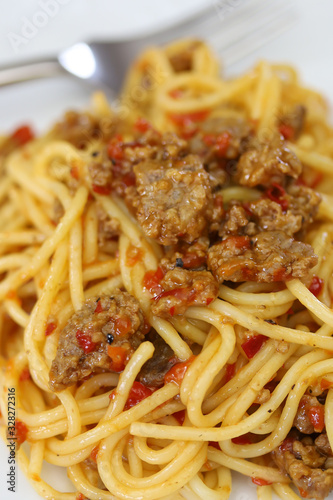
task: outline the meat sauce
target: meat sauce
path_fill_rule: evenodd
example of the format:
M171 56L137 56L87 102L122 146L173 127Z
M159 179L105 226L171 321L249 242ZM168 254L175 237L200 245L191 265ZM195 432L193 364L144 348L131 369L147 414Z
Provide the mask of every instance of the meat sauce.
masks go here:
M145 235L160 246L162 254L158 267L145 273L142 284L144 293L149 297L152 314L167 320L183 315L191 305L207 307L217 298L220 283L252 281L263 283L283 283L294 278L304 279L314 296L321 295L324 280L310 272L318 260L311 246L303 241L303 235L316 218L321 196L303 182L301 162L291 150L287 142L298 137L304 124L305 112L303 107L296 107L291 113L278 118L276 135L269 141L258 140L253 124L242 117L211 117L207 111L168 116L176 132L160 133L145 119L141 118L135 123L129 139L116 124L109 128L98 151L94 151L88 162L88 177L92 195L103 196L117 195L123 199ZM180 384L195 356L186 361L179 361L171 348L147 323L139 301L126 292L118 290L113 294L90 298L69 320L60 333L57 352L50 371L50 387L57 392L95 373L106 371L121 372L142 341L149 340L155 347L153 357L144 364L134 383L125 406L125 411L140 402L166 383ZM333 486L333 469L323 467L327 458L332 455L325 429L323 406L316 398L306 395L302 399L295 418L292 434L271 454L280 471L289 475L303 496L322 500ZM54 134L66 139L81 148L86 148L82 126L83 122L89 133L98 134L101 125L87 115L68 114L63 123L54 129ZM121 232L118 222L112 219L99 207L99 241L102 249L106 241L117 239ZM258 354L268 337L253 333L239 345L242 356L250 360ZM248 200L234 199L224 203L222 190L227 187L254 189L256 194ZM142 262L144 255L141 249L131 244L126 253L125 265L131 269ZM192 53L190 49L182 58L170 61L175 68L190 68ZM236 362L227 366L226 381L231 380L236 371ZM245 445L252 442L247 435L232 440L235 445ZM252 481L259 486L270 484L265 480L255 476ZM46 335L51 335L58 325L51 323L46 327ZM181 89L176 89L171 96L176 99ZM180 426L184 419L184 411L180 420Z

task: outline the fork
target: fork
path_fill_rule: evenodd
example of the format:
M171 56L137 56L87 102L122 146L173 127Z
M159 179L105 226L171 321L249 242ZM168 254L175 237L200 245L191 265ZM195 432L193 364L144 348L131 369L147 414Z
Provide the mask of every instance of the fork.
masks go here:
M123 41L77 43L61 52L57 57L21 64L0 69L0 86L6 85L39 78L56 76L67 72L105 90L110 89L116 93L120 90L127 70L136 55L146 47L152 45L160 45L181 37L189 37L202 38L210 44L218 56L223 58L224 65L228 68L256 50L279 36L294 25L297 15L295 8L295 0L275 0L268 2L264 0L213 0L209 6L176 25L140 38Z

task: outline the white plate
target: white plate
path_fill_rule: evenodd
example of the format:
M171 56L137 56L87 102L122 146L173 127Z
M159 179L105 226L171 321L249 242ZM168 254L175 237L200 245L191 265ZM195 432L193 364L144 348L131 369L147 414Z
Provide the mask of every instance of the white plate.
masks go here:
M89 2L88 0L73 0L62 0L63 4L54 18L49 18L47 26L40 28L36 36L18 53L14 52L8 40L8 32L20 32L23 17L31 19L40 8L41 1L16 0L15 9L0 18L0 33L2 40L6 39L7 47L0 48L0 64L14 60L53 52L82 38L111 35L117 37L151 28L157 24L165 24L194 8L198 9L211 0L191 0L160 2L152 0L133 0ZM240 73L262 58L273 61L287 62L296 66L300 72L304 83L321 91L333 102L333 75L332 62L333 31L331 25L333 14L333 2L325 0L316 3L311 0L296 0L298 19L293 29L255 52L232 69L232 73ZM41 132L67 109L88 107L90 91L82 83L67 77L27 83L0 90L0 134L10 130L21 123L30 123ZM38 500L39 496L33 490L20 470L16 470L17 490L15 494L8 491L6 474L10 470L7 462L8 450L0 439L0 496L2 500L13 499ZM236 476L231 500L252 500L256 499L255 488L250 480ZM45 466L45 475L53 486L63 491L69 491L69 481L64 475L60 475L50 467ZM219 4L236 5L235 0L219 0ZM134 13L128 19L127 12Z

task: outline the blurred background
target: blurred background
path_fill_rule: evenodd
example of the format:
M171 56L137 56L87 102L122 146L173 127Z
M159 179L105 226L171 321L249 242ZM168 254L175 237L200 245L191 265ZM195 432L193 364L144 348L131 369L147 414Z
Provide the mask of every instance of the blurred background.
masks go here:
M18 62L24 62L49 55L53 56L74 43L86 40L121 40L161 31L162 29L176 24L194 14L202 15L210 7L218 25L218 39L226 49L219 52L219 56L225 63L223 72L228 76L238 74L253 65L258 59L265 58L269 60L292 63L298 68L305 83L320 90L333 100L333 72L331 68L333 41L332 25L333 11L333 2L329 0L290 0L286 2L279 0L83 0L16 0L4 6L0 20L0 67ZM1 134L23 121L32 123L41 131L60 115L63 110L75 107L86 107L92 89L67 75L40 81L36 81L0 88L0 128ZM248 47L248 53L235 63L230 64L233 58L233 46L229 46L230 37L244 39L244 23L248 32L252 30L257 42L245 38L240 47ZM243 16L240 24L235 21L241 17L244 5L252 3L259 10L254 17ZM270 22L276 16L275 24L268 24L262 35L257 26L265 22L264 14L260 20L260 3ZM203 34L205 29L198 29L192 35ZM280 11L281 4L285 11L283 16Z

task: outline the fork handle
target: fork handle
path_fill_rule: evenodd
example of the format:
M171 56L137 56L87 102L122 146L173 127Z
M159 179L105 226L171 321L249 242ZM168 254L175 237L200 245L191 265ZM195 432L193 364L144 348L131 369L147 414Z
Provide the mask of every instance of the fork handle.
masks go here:
M59 63L57 59L50 59L37 61L32 63L24 64L17 63L17 65L14 65L0 68L0 87L3 86L15 83L47 77L51 77L66 73Z

